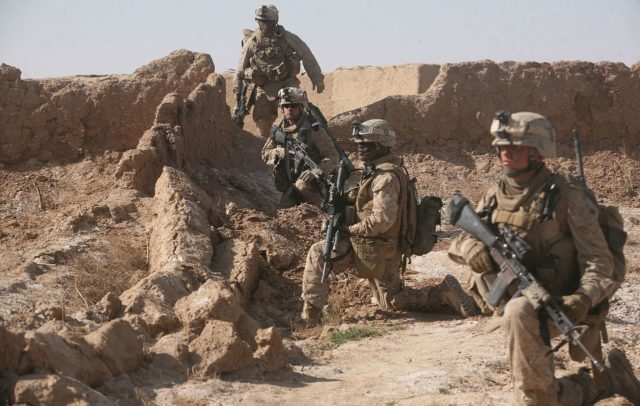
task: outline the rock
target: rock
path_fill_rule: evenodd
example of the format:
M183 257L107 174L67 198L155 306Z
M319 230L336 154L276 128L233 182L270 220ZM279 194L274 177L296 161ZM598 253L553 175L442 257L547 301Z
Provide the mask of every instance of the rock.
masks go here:
M113 292L108 292L96 305L96 310L105 316L107 320L111 320L117 317L121 313L122 307L122 303L119 298L112 293Z
M214 319L229 322L233 324L238 322L245 313L233 293L219 282L214 280L210 280L203 284L198 290L178 301L174 308L177 315L182 325L192 333L196 334L200 333L210 319Z
M11 332L4 327L0 325L0 371L4 371L10 373L14 373L18 372L21 354L25 344L24 341L24 334Z
M28 331L24 337L25 343L24 352L20 360L19 373L31 372L36 368L40 368L46 371L54 371L78 380L90 386L95 386L112 377L110 370L98 357L94 349L81 339L77 339L71 343L55 333L47 333Z
M13 401L17 404L40 405L83 405L92 406L111 405L114 403L100 393L94 390L88 386L72 378L58 375L34 374L30 375L22 375L13 388Z
M193 370L197 376L204 377L218 376L223 373L239 370L254 365L252 353L249 347L237 334L232 323L219 320L210 320L206 325L198 337L189 344L189 349L191 353L191 358L193 362Z
M46 320L63 320L64 316L64 310L61 306L45 305L41 305L36 309L35 314L43 316Z
M143 359L143 355L142 342L130 324L126 320L119 319L108 323L102 326L96 331L89 334L84 337L85 341L94 348L98 356L107 366L114 375L129 371L137 367Z
M237 239L233 239L222 242L215 247L216 254L213 259L211 266L212 270L221 274L230 284L233 291L237 296L243 306L244 306L250 301L252 293L255 289L259 274L259 268L260 254L256 242L249 242Z
M286 368L288 364L284 351L282 339L278 331L275 327L271 327L258 330L256 337L256 342L259 348L254 352L254 356L257 360L257 365L260 370L264 372L270 372Z

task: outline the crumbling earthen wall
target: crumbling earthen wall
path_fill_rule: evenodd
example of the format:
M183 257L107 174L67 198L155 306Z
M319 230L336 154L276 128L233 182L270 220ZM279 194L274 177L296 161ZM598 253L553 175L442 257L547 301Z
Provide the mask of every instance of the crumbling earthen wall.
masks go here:
M301 88L307 91L310 101L321 108L327 120L337 114L370 104L389 96L396 95L415 95L425 92L438 74L440 65L416 64L404 64L384 67L367 66L347 67L342 67L333 72L324 72L325 90L319 95L312 88L312 83L307 75L298 76L301 82ZM227 102L232 109L236 106L235 96L232 91L232 75L225 75L227 83ZM245 129L255 132L255 125L249 115L245 121Z
M116 171L116 177L122 187L134 189L147 194L153 194L153 188L164 166L169 166L191 173L195 164L202 164L214 167L225 167L230 158L232 146L232 134L238 130L230 118L225 99L225 84L222 75L212 74L200 85L185 99L178 93L168 93L158 106L152 126L140 137L137 148L125 151Z
M71 77L36 80L20 80L20 70L4 64L0 65L0 162L15 163L34 158L44 161L53 160L69 161L83 156L86 152L93 153L107 150L123 151L135 147L141 135L153 123L155 108L167 93L175 92L185 97L214 71L214 65L210 55L184 50L178 50L161 59L152 62L138 69L131 75L91 77Z
M562 62L553 63L517 62L496 63L489 61L442 65L439 74L427 92L416 96L393 96L343 114L335 118L332 123L343 140L348 139L352 121L379 118L387 119L398 132L400 145L411 150L423 150L430 146L444 146L484 152L489 150L490 139L488 131L494 112L501 110L538 112L548 117L557 128L559 153L568 153L570 128L579 128L588 151L604 149L623 151L638 159L637 147L640 143L640 70L616 63Z

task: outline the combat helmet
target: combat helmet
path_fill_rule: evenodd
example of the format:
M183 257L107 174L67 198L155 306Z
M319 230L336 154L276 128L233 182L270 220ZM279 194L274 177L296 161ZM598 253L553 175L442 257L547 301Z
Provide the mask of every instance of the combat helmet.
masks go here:
M555 131L551 123L543 116L539 114L531 112L525 112L511 113L504 111L500 111L495 114L494 120L491 125L490 133L494 138L492 142L492 146L526 146L534 148L545 158L551 158L556 156L556 136Z
M281 107L288 105L298 104L304 106L304 108L308 108L308 100L306 91L300 89L295 87L286 87L278 90L278 105Z
M390 147L396 144L396 134L389 123L385 120L381 119L371 119L362 123L356 122L353 123L353 137L355 138L355 142L359 143L364 142L373 142L378 143L385 147Z
M258 5L255 11L255 20L275 21L277 23L279 18L279 14L278 10L275 5L271 4L264 3Z

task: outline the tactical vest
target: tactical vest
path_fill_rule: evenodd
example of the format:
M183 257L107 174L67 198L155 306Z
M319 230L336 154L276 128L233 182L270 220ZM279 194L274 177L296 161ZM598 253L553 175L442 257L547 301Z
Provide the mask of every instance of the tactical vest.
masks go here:
M489 219L495 233L506 224L516 231L519 237L523 239L531 246L531 250L524 256L523 263L548 290L553 295L561 296L573 293L579 287L580 275L576 251L567 219L569 185L563 177L558 175L551 175L549 181L545 182L524 202L513 211L505 210L499 200L498 185L493 186L486 194L484 200L485 210L480 213ZM552 184L558 188L554 204L552 215L545 215L545 209Z
M290 45L286 39L286 32L282 26L277 26L272 35L268 36L258 29L254 33L251 38L254 48L254 54L250 59L251 67L254 71L252 77L255 83L260 86L267 81L282 81L291 77L295 77L300 71L300 61L295 51Z
M284 160L280 160L273 170L277 191L285 192L290 186L300 175L305 168L303 164L299 162L295 162L293 158L289 158L289 165L287 165ZM308 144L307 139L309 132L313 130L308 119L306 119L295 132L289 134L293 138L302 142L304 146L304 150L315 163L321 162L323 158L317 148ZM284 120L278 126L283 130ZM291 173L287 174L287 166L291 169ZM279 143L275 142L279 146L284 146Z
M400 179L401 188L398 199L398 211L395 223L382 234L370 237L351 236L350 240L354 253L355 268L359 276L365 278L381 278L385 270L386 261L401 254L399 247L399 237L406 204L406 180L399 167L388 161L377 165L373 172L364 176L360 183L355 202L357 221L361 221L370 215L373 210L373 198L372 183L375 177L384 172L394 173Z
M372 214L373 206L373 192L371 188L372 183L375 177L382 173L389 172L394 173L400 181L401 189L399 194L398 209L399 211L395 223L386 231L375 238L383 239L399 244L398 240L403 216L406 206L407 192L406 194L407 182L406 175L402 173L401 168L394 164L389 162L385 162L377 165L374 172L368 176L364 177L362 181L355 201L357 221L361 221Z

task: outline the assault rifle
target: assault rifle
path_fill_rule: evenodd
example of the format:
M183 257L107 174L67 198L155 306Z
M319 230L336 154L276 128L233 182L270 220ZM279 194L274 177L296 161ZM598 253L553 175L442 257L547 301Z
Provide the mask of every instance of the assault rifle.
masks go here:
M249 85L249 81L245 79L242 82L240 89L236 95L236 107L234 110L232 120L242 129L244 125L244 118L248 113L250 108L249 101L247 96L247 92Z
M295 183L295 177L303 171L305 166L321 182L325 185L329 183L329 178L320 167L308 154L305 148L305 144L287 135L278 126L272 126L273 139L279 144L284 146L285 166L289 183ZM291 166L293 160L293 168Z
M323 210L328 214L325 223L326 232L323 253L323 257L324 265L321 280L323 285L331 269L333 262L346 256L350 252L351 244L345 253L340 254L336 257L332 257L347 226L347 217L346 213L347 201L344 188L346 181L355 169L353 165L329 128L326 120L320 111L315 105L310 104L310 110L317 120L322 123L325 129L334 143L340 155L340 161L335 182L331 183L329 190L326 196L326 201L323 205ZM354 122L353 131L358 133L359 129Z
M344 190L345 182L353 170L353 165L347 158L340 160L335 182L330 183L328 192L325 198L326 202L323 205L323 209L327 215L324 225L326 229L325 240L323 250L323 257L324 265L320 283L324 284L328 275L331 270L333 261L343 258L349 251L332 259L332 255L335 251L347 225L346 222L346 208L347 204L346 195Z
M589 351L581 340L581 336L587 331L588 327L584 325L575 325L563 309L561 303L548 292L535 278L520 261L524 255L530 248L522 239L518 238L514 231L505 225L502 234L502 238L494 235L490 228L483 222L470 205L468 200L460 195L455 195L447 210L448 215L451 223L461 228L482 242L488 249L493 260L498 266L500 270L494 283L486 297L487 302L493 306L497 305L503 297L511 283L517 280L518 284L517 296L521 295L527 298L535 310L544 309L548 316L566 338L550 351L555 351L569 341L580 348L600 372L604 372L605 368L602 360Z

